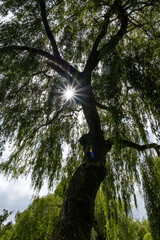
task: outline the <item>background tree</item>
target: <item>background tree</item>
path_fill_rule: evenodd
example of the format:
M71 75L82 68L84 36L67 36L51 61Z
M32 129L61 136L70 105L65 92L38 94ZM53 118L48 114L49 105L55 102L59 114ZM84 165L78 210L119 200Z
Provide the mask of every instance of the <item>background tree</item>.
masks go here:
M92 236L96 236L92 238L94 239L103 240L109 239L108 240L112 239L117 240L128 240L126 239L135 240L143 240L146 234L151 234L150 233L150 229L148 221L144 219L141 220L135 219L130 215L126 217L125 211L124 210L124 206L121 207L120 211L117 212L116 220L115 222L115 218L112 214L108 214L108 210L106 206L106 202L104 192L100 189L97 194L96 199L95 212L93 226ZM148 235L145 237L150 236Z
M62 204L62 198L61 198L57 195L49 195L47 196L42 198L38 198L34 200L32 204L28 206L28 207L25 211L21 213L17 212L15 219L15 222L10 230L6 229L3 236L0 239L5 240L18 240L23 239L30 240L35 239L40 240L44 239L45 240L50 240L52 235L53 228L54 228L58 221L58 217L60 209L60 207Z
M48 179L49 188L53 185L53 180L61 177L62 173L71 180L65 197L57 227L53 234L53 239L89 239L92 227L95 197L101 183L106 197L108 212L116 219L118 209L122 202L127 215L131 207L131 197L134 193L134 181L140 182L138 167L141 163L139 153L148 150L159 155L159 144L149 142L149 123L158 143L160 137L159 124L160 107L159 68L159 1L155 0L140 1L120 0L97 1L93 0L81 1L53 1L49 0L19 1L2 0L0 13L4 17L11 13L11 20L1 22L0 33L0 82L1 92L0 97L1 109L0 113L1 135L1 149L7 140L14 143L15 147L8 161L1 163L0 170L16 179L20 174L26 175L31 171L33 187L40 189L44 179ZM66 88L73 89L74 95L71 100L64 98ZM68 156L64 159L62 152L66 143L68 144Z
M0 239L5 233L6 235L6 231L12 228L12 222L5 223L5 222L9 216L14 212L10 211L10 213L8 210L4 209L3 208L3 213L4 214L0 215Z
M64 178L57 188L54 194L50 194L44 197L34 199L27 209L21 213L17 212L14 223L12 225L7 225L3 228L0 237L1 240L12 240L27 239L25 240L39 239L50 240L52 233L53 229L58 222L58 217L63 201L64 195L65 183ZM137 240L152 239L149 232L150 230L148 221L146 220L138 221L140 220L135 220L131 217L126 218L123 211L119 212L117 218L117 224L114 224L113 219L109 219L106 210L106 203L103 191L99 190L96 198L95 211L93 226L90 240L103 240L107 239L122 240L128 239L133 240ZM11 226L7 228L6 226Z
M148 233L144 236L143 240L152 240L152 237L150 233Z

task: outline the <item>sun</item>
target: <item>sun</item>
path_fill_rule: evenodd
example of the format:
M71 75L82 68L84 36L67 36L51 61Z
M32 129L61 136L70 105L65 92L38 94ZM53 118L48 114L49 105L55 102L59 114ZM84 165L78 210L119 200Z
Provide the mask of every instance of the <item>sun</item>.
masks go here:
M86 104L86 101L84 99L86 95L85 90L86 92L86 85L85 87L81 87L80 85L73 83L75 84L69 85L65 85L62 87L61 88L60 94L64 101L66 101L72 103L81 103Z
M72 99L73 98L75 93L73 88L71 87L66 89L64 94L67 101Z

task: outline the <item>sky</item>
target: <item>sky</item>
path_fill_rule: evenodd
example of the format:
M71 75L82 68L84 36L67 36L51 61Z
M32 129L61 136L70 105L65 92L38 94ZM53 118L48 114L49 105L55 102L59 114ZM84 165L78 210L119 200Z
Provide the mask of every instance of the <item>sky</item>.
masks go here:
M0 214L2 214L3 209L9 210L10 211L14 211L12 215L8 218L7 222L11 220L14 220L14 217L17 212L18 211L22 212L23 211L27 208L29 204L31 204L35 195L35 193L32 188L31 190L31 185L30 178L24 179L26 178L21 178L17 181L14 180L10 181L6 180L6 178L0 175ZM40 192L39 194L40 196L44 196L48 194L47 186L44 186Z
M30 177L26 178L20 178L17 180L7 180L7 178L1 174L0 175L0 214L2 214L3 209L9 210L10 211L14 211L12 215L8 218L7 222L11 220L14 220L14 217L17 212L18 211L22 212L23 211L28 207L28 205L32 203L33 199L36 194L32 188L31 189L31 184ZM42 188L39 194L39 196L44 196L48 194L48 191L46 183ZM1 159L6 159L10 151L8 146L7 145L6 149L3 154Z

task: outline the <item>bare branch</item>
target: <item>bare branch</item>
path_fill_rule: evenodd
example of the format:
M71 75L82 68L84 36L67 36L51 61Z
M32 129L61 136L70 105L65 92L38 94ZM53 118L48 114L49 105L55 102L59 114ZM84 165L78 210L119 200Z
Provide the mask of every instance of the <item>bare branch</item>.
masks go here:
M51 43L54 55L58 58L59 56L60 58L60 53L59 53L55 39L51 31L50 27L48 23L46 11L46 5L44 0L40 0L40 5L41 13L42 21L44 25L46 33Z

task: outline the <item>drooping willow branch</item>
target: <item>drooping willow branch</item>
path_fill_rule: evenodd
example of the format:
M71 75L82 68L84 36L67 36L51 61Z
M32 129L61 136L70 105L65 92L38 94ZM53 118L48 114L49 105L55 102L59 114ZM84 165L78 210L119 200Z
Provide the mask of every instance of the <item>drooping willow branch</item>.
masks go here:
M61 110L57 111L55 115L50 119L46 121L47 122L41 125L37 128L36 127L36 131L43 127L47 126L53 123L63 111L65 108L66 110L66 108L69 104L69 102L67 102L59 109Z
M60 108L61 109L57 111L51 119L49 119L44 123L34 129L33 130L31 135L25 139L26 141L30 139L34 136L36 132L39 132L37 131L44 127L48 127L47 126L52 124L55 120L57 120L59 116L66 108L69 104L69 102L67 102Z

